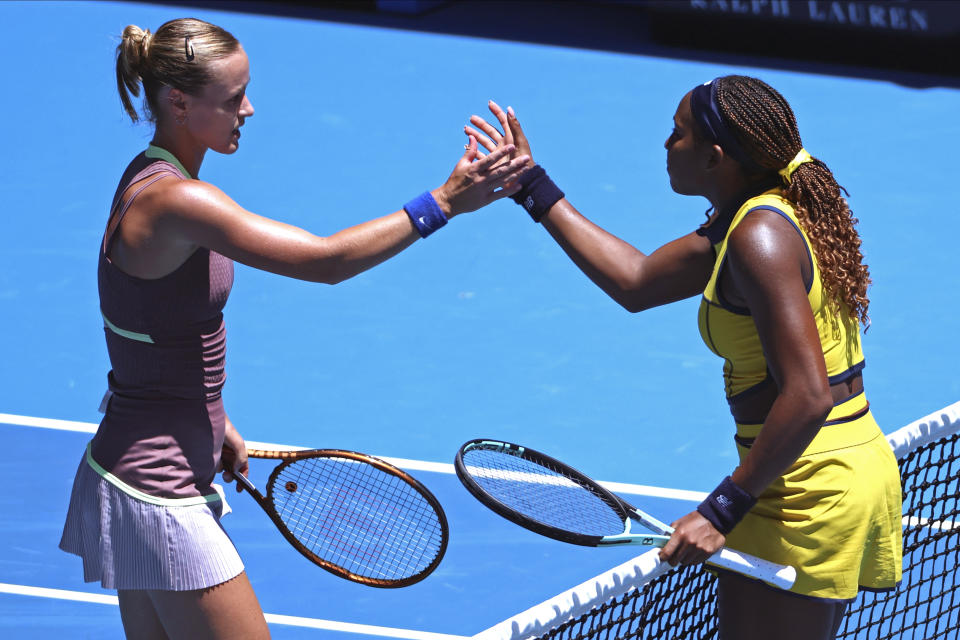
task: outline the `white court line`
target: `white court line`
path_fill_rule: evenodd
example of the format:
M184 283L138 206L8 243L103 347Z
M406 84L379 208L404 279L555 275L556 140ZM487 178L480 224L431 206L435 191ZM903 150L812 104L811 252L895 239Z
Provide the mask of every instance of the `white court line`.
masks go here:
M915 526L928 527L934 529L945 530L949 531L955 529L960 528L960 523L948 520L938 521L931 520L927 518L911 516L903 516L903 526Z
M697 502L704 500L708 494L704 492L674 489L643 485L604 481L598 483L613 492L652 497ZM0 413L0 423L21 426L35 427L95 434L98 424L92 423L43 418ZM375 456L397 467L412 471L423 471L448 474L455 474L454 468L451 464L382 456ZM288 445L251 441L246 441L247 446L251 448L279 450L294 450L307 448Z
M703 500L707 494L702 492L679 490L623 483L600 481L602 485L613 492L699 502ZM0 413L0 423L21 426L27 426L79 432L94 433L99 425L92 423L42 418ZM376 456L394 465L407 470L426 471L450 474L454 473L453 465L449 464L397 458ZM951 529L960 527L960 523L952 521L936 522L930 523L927 519L905 516L902 521L905 526L920 525L940 529ZM247 441L248 445L253 448L280 450L290 450L306 448L272 443Z
M267 613L265 617L268 623L341 632L414 640L469 640L465 636L428 632L318 619ZM0 593L81 602L118 606L118 596L12 584L0 583Z
M72 421L41 418L0 413L0 422L13 425L37 427L69 431L95 433L98 425L94 423Z

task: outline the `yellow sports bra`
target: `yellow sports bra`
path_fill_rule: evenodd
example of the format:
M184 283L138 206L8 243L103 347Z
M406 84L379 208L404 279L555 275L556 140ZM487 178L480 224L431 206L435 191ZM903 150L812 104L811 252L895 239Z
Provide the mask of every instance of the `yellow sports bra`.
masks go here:
M845 306L837 314L835 306L830 304L825 295L816 259L807 236L799 224L793 206L780 195L779 189L771 189L758 196L748 199L735 213L722 239L712 238L716 259L712 274L703 294L698 315L700 335L710 350L724 359L723 372L726 396L731 401L753 390L766 381L770 376L760 340L749 309L733 305L723 299L717 288L718 278L724 266L728 239L738 224L753 211L760 210L772 211L786 218L803 238L812 267L812 278L807 287L807 295L820 338L830 384L843 381L858 373L864 366L857 319L850 315Z

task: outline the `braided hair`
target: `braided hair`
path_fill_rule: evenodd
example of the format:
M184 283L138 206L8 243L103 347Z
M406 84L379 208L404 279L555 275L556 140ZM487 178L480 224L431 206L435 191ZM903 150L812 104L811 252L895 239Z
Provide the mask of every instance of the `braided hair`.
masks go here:
M825 163L816 158L796 168L783 190L785 197L794 205L800 223L810 240L819 265L826 294L835 303L841 303L865 327L869 327L867 287L872 281L860 250L861 240L855 228L858 221L853 215L844 197L849 194L838 183ZM750 158L761 168L761 172L774 174L788 165L803 147L793 111L781 94L758 78L731 75L716 79L716 100L722 116Z

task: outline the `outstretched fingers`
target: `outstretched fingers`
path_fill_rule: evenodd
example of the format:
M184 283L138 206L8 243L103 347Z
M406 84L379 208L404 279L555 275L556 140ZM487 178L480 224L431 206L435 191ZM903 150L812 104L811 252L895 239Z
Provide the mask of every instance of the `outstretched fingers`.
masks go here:
M476 163L478 171L483 172L487 171L507 160L516 150L515 146L511 144L499 146L494 149L487 155L477 161Z
M514 153L530 156L529 144L517 120L512 107L508 107L506 111L491 99L488 103L489 109L500 125L499 129L479 115L472 115L469 120L473 126L465 126L464 131L467 135L475 137L480 145L489 152L501 147L508 146L515 146ZM484 157L483 152L478 152L478 157ZM531 158L528 163L531 167L534 163Z
M528 145L527 140L520 124L512 107L508 107L508 112L504 126L511 132L511 138L519 148L520 144Z
M476 115L472 115L470 118L470 123L485 133L494 142L498 145L505 144L512 144L512 140L506 140L504 134L494 126L487 122L483 117Z
M513 144L515 143L513 135L509 125L507 113L494 101L490 99L488 106L490 110L500 123L503 133L503 140L508 144Z
M512 107L508 107L508 112L506 118L506 129L511 132L511 140L517 148L519 153L523 154L532 155L529 142L526 137ZM531 166L535 164L531 159Z
M487 136L472 127L468 125L464 127L464 131L467 135L475 138L479 144L483 146L488 151L496 150L497 144Z
M527 168L527 164L530 160L528 156L519 156L508 162L504 162L491 168L486 175L486 183L489 195L493 196L491 201L505 196L512 195L520 190L519 177Z

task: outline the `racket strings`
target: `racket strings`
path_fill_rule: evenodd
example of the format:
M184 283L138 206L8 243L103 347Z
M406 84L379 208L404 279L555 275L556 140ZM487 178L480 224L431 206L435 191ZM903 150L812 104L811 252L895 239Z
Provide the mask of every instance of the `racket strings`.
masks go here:
M379 510L375 500L371 500L368 494L361 493L335 480L332 484L333 490L329 492L323 504L314 504L306 511L303 504L309 493L301 489L296 492L298 500L291 505L291 512L297 515L296 532L309 547L315 548L333 544L341 565L348 565L348 560L354 562L355 573L362 573L361 567L391 563L388 548L395 535L406 535L393 526L403 516L388 502L383 503L384 509ZM381 483L376 492L390 500L396 499Z
M371 576L373 567L379 577L390 578L397 571L403 572L410 559L398 558L395 541L401 538L411 539L410 532L404 530L405 515L388 502L396 499L389 486L385 489L383 481L376 491L387 500L382 503L383 509L365 493L345 486L334 479L333 490L324 497L324 502L310 506L305 499L311 494L301 488L296 492L297 499L284 510L289 515L291 528L306 546L322 557L325 552L333 555L329 559L354 573ZM425 554L425 543L413 539L414 549L419 548ZM414 532L423 538L421 528ZM330 479L321 480L328 487ZM364 490L369 491L369 484Z
M624 532L625 519L603 496L546 461L532 461L500 448L487 449L478 447L464 451L462 456L467 472L486 493L514 511L543 524L572 533L594 536L618 535Z
M354 574L371 578L395 580L415 575L428 568L441 551L444 537L443 527L434 508L426 498L404 480L369 464L342 458L309 458L286 465L273 480L271 490L276 510L294 536L313 554Z

